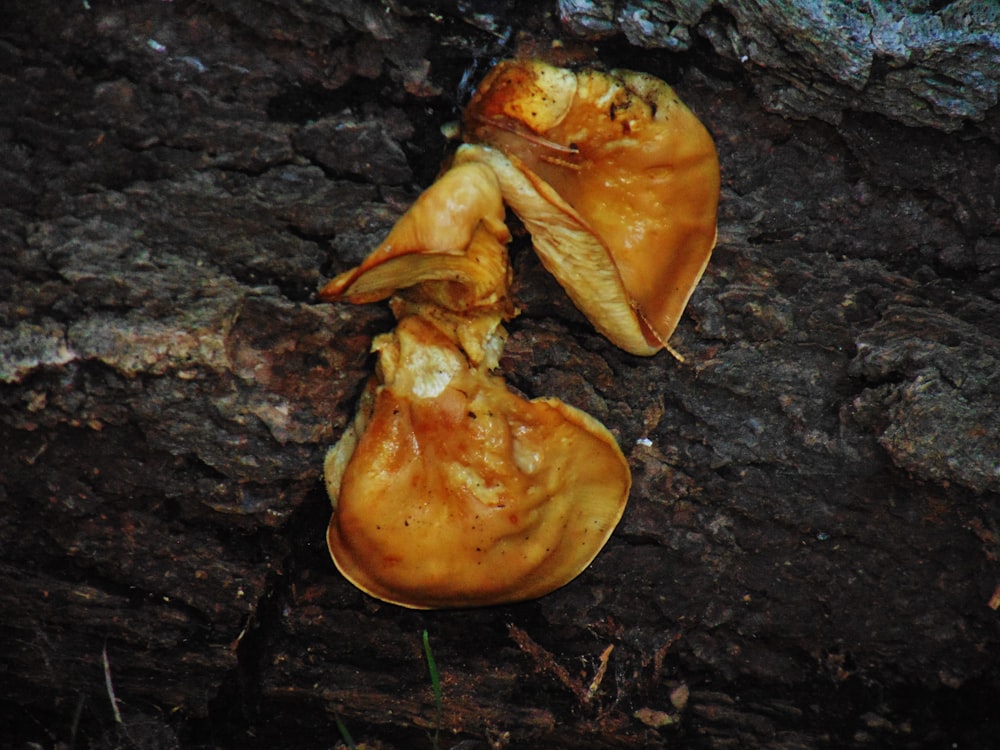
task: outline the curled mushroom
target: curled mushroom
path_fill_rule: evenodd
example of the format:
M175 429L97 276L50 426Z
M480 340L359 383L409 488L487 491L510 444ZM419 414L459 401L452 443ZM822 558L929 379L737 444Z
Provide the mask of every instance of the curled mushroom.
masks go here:
M429 189L423 192L377 248L359 266L334 278L321 289L318 296L327 301L372 302L393 296L392 305L397 318L418 313L438 321L439 326L452 329L452 336L474 362L488 361L490 367L496 367L504 338L496 333L499 322L515 313L509 295L511 271L506 249L510 234L504 222L504 209L496 177L486 164L465 164L446 171Z
M497 179L489 166L470 163L447 170L428 190L422 193L381 244L357 267L331 280L319 291L319 297L327 301L372 302L387 298L398 290L415 288L420 301L458 312L505 304L510 272L505 247L511 236L504 222L504 209Z
M466 140L443 175L425 192L363 263L331 280L320 292L322 300L364 303L389 298L398 327L374 340L379 362L351 425L327 456L323 470L333 509L327 543L338 569L358 588L388 602L415 608L479 606L535 598L568 583L595 558L622 516L632 482L628 464L611 433L593 418L555 398L525 399L509 390L497 371L506 337L503 322L517 314L509 293L511 270L505 247L511 236L504 222L504 202L521 217L543 262L600 332L631 353L650 355L665 347L713 249L719 168L710 136L664 83L636 72L573 72L530 60L502 63L486 78L467 109L464 126Z
M379 376L366 390L361 409L346 436L329 452L324 471L334 510L328 532L328 544L337 567L355 586L382 600L413 608L480 606L539 597L575 578L593 559L609 537L624 510L630 486L629 468L612 435L593 418L555 399L524 400L509 391L500 377L470 363L448 334L420 315L403 318L394 332L378 338Z
M533 59L501 62L483 80L466 109L463 122L466 141L494 148L465 151L462 160L488 162L501 181L504 198L526 223L542 261L595 326L620 347L637 354L652 354L665 346L707 264L716 238L716 218L720 179L716 151L709 133L667 84L651 76L633 71L567 71Z
M333 508L327 542L336 566L357 587L385 601L414 608L477 606L537 597L569 582L593 560L622 516L631 483L628 465L611 434L593 418L555 399L526 400L509 391L496 369L506 336L501 321L514 313L508 294L510 275L499 183L489 165L470 163L455 166L419 197L386 238L359 267L336 277L320 291L323 299L362 302L388 298L399 323L395 331L376 337L377 373L367 386L354 422L328 454L323 471Z

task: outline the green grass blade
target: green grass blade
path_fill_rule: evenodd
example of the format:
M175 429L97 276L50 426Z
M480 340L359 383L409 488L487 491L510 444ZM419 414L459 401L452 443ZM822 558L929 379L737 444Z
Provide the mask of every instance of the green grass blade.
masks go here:
M424 629L423 634L423 645L435 700L436 705L440 708L442 701L442 694L439 673L430 647L428 631Z
M435 701L436 714L434 734L432 738L432 745L435 750L439 748L439 738L443 709L443 702L441 685L439 673L436 664L430 645L428 632L425 628L423 632L423 645Z
M340 715L335 715L335 720L337 727L342 739L350 750L357 750L357 746L353 740L346 726L339 716Z

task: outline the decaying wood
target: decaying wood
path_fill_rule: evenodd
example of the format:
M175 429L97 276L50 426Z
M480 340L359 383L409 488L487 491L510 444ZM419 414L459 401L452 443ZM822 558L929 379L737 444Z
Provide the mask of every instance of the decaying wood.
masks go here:
M987 746L1000 740L994 702L1000 688L1000 397L1000 137L998 24L989 3L933 3L906 11L895 3L625 2L498 3L482 10L446 2L295 2L53 3L7 3L0 13L0 597L0 721L13 747L331 747L343 739L337 721L372 748L430 747L437 712L420 636L427 629L442 679L442 747L656 747L757 748ZM468 611L412 612L375 602L339 578L323 546L329 507L319 480L323 453L348 421L370 367L370 338L392 325L384 306L322 306L313 295L322 282L361 259L433 176L450 148L440 132L491 60L559 40L561 56L641 69L667 79L716 136L723 172L719 248L672 342L687 360L626 356L596 335L535 260L522 233L512 245L521 308L502 364L509 383L529 396L555 395L601 419L618 437L636 478L629 509L612 541L586 574L535 603Z

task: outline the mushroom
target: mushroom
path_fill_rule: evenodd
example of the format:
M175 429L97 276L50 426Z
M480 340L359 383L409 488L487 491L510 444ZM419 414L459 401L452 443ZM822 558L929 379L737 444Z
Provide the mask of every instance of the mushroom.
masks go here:
M651 76L633 71L568 71L533 59L501 62L483 80L465 111L463 125L466 140L481 147L459 151L458 161L488 163L500 180L503 197L526 224L543 263L597 328L620 347L635 354L650 355L666 345L708 261L716 238L716 219L720 177L716 151L710 134L667 84Z
M487 164L470 163L454 166L418 198L385 239L358 268L342 273L321 290L322 299L365 302L388 298L398 321L396 330L376 337L377 373L365 389L356 418L325 459L324 473L333 508L327 540L336 567L361 590L388 602L415 608L478 606L535 598L574 579L601 550L623 513L631 483L629 466L609 431L590 416L553 398L526 400L508 390L501 376L494 374L507 336L501 322L515 313L509 299L510 270L505 247L510 235L504 223L498 180Z
M465 140L445 173L422 194L365 262L330 281L319 293L322 300L364 303L389 298L398 326L372 342L379 361L352 423L327 455L323 470L333 510L326 538L337 568L358 588L382 600L412 608L483 606L538 597L568 583L593 561L622 516L632 483L628 464L611 433L593 418L555 398L525 399L509 390L497 370L506 336L502 323L517 314L511 299L504 202L521 217L543 262L599 331L628 352L650 356L665 347L714 247L719 174L714 146L707 132L667 85L647 75L626 71L568 71L533 60L498 64L476 91L464 117Z
M631 482L628 464L610 433L592 417L555 399L524 400L508 390L501 377L491 374L485 365L472 365L448 334L422 315L403 317L395 331L378 337L379 375L367 387L355 422L326 458L325 475L334 510L328 530L328 546L339 571L358 588L384 601L412 608L481 606L535 598L566 584L587 567L608 539L624 511Z

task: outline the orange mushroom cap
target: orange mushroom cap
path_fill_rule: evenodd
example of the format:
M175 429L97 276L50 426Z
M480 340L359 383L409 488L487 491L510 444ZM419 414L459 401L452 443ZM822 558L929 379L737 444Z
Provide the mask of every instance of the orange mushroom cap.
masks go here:
M586 568L606 542L623 513L631 482L628 465L612 435L593 418L555 399L524 400L509 391L501 378L471 364L447 334L419 315L403 318L395 332L379 337L380 382L370 382L354 424L328 455L324 471L334 510L328 530L328 545L338 569L357 587L382 600L412 608L481 606L535 598L566 584Z
M710 134L667 84L649 75L631 71L568 71L532 59L501 62L483 80L465 111L463 127L467 141L500 149L537 194L535 213L544 214L537 200L549 203L548 214L563 214L561 222L573 228L554 237L541 222L528 225L543 262L592 322L622 348L637 354L650 354L665 346L708 262L716 237L716 218L720 181L717 154ZM615 326L602 321L612 306L592 297L589 291L573 291L582 274L578 264L565 260L574 251L570 242L586 233L606 249L633 311L626 314L636 315L644 343L638 342L629 330L616 339ZM505 199L520 214L508 194L513 189L500 176Z

